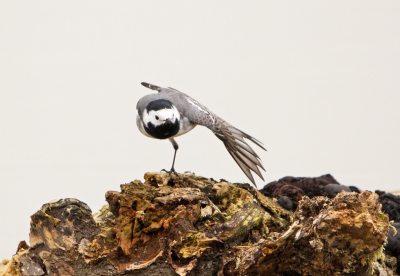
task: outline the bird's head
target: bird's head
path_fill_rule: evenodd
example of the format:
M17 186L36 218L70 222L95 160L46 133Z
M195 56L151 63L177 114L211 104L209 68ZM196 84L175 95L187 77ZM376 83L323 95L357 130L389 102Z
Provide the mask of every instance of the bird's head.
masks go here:
M165 139L170 137L174 135L179 131L179 127L180 115L176 107L168 100L163 99L159 99L149 103L146 108L143 112L142 116L145 129L149 134L156 138L161 139Z

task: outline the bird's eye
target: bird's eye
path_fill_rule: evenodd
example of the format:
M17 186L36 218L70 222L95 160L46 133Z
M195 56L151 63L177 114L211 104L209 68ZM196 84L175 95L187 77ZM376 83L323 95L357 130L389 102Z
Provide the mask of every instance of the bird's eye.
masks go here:
M156 114L155 117L157 121L159 118Z

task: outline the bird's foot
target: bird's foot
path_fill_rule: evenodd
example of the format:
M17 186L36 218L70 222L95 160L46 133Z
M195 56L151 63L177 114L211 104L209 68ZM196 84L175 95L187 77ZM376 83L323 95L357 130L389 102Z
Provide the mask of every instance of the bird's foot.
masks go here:
M176 169L172 168L170 169L172 170L168 171L164 169L160 170L166 172L171 176L172 172L173 173L177 176L178 176L178 173L174 170Z

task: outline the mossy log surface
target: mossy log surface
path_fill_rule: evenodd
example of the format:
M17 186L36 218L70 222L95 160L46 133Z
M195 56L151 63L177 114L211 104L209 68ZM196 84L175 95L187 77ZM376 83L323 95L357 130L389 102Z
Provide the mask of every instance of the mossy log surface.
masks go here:
M21 241L16 255L0 264L0 275L86 275L219 275L392 275L391 270L385 267L383 249L389 229L389 219L381 210L377 194L367 191L360 193L341 193L331 200L325 197L303 198L294 213L285 210L272 199L265 196L248 184L234 184L224 181L218 182L189 173L169 176L165 173L146 173L144 183L138 180L121 185L121 192L110 191L106 193L107 204L94 216L87 204L75 199L63 199L45 204L38 212L31 216L30 246Z

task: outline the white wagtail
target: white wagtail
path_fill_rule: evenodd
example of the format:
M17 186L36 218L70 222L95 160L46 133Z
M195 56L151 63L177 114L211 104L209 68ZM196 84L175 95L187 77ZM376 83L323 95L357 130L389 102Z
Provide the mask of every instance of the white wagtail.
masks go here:
M148 83L142 82L142 85L150 89L159 91L158 93L144 96L137 102L137 117L136 121L139 129L143 134L149 137L159 139L169 139L173 146L175 151L171 170L165 172L177 174L174 168L176 153L179 147L174 138L190 131L197 125L201 125L208 128L224 143L225 147L242 170L254 185L256 185L253 177L251 171L255 172L263 181L264 179L258 167L265 171L258 156L251 147L247 144L243 138L246 138L265 150L260 141L234 127L213 113L206 107L187 95L173 88L164 88L154 85Z

